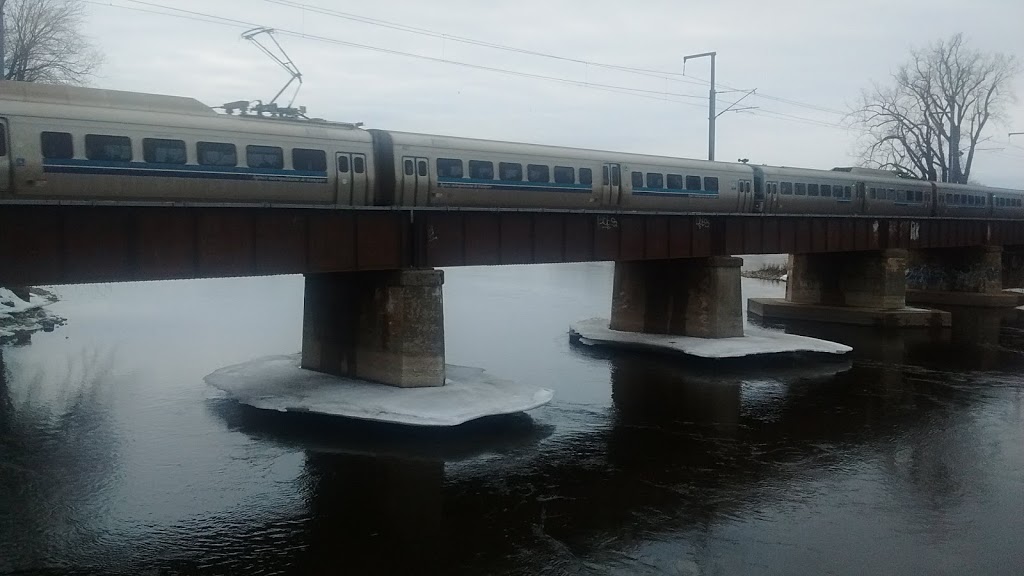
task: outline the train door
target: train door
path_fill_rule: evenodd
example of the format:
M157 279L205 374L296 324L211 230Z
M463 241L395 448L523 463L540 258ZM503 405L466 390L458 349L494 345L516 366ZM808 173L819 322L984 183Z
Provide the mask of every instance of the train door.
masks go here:
M739 180L737 186L737 196L738 200L737 213L760 212L762 207L754 202L752 181L748 180Z
M10 148L8 138L7 124L5 119L0 118L0 193L10 192L11 186L11 173Z
M765 197L764 202L764 208L763 212L768 213L774 213L777 211L778 193L778 182L764 182L764 193Z
M855 188L854 209L855 213L864 214L868 212L866 188L865 182L857 182Z
M403 170L401 205L417 205L424 206L429 204L429 197L430 183L428 165L428 159L420 157L407 156L402 159Z
M619 164L605 163L602 169L602 191L601 200L603 205L619 205L621 202L621 167Z
M753 189L753 196L754 202L753 211L756 213L763 213L767 211L767 190L762 171L755 168L754 172Z
M365 154L341 152L336 154L337 177L337 205L352 205L359 206L367 204L367 195L368 191L366 158Z

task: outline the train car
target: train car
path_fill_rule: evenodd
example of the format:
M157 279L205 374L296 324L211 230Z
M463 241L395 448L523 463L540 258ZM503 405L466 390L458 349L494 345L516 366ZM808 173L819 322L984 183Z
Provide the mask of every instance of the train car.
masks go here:
M935 200L935 185L931 182L894 177L889 178L879 177L871 177L857 182L858 190L863 190L863 201L858 213L871 215L914 216L934 216Z
M249 116L222 115L193 99L176 97L4 81L0 99L0 128L7 140L0 169L0 201L147 201L213 203L271 203L349 206L374 203L372 136L352 125L313 121L298 122Z
M991 209L991 216L995 218L1024 219L1024 192L1016 190L1000 188L987 188L991 193L990 199Z
M731 212L746 210L739 190L751 190L752 170L744 165L559 147L420 134L373 131L382 160L390 147L393 174L380 175L382 198L393 198L394 204L404 206L430 206L576 208L620 208L636 210Z
M759 185L765 195L765 213L802 214L851 214L860 212L863 206L855 194L857 180L849 174L842 172L783 167L757 166Z

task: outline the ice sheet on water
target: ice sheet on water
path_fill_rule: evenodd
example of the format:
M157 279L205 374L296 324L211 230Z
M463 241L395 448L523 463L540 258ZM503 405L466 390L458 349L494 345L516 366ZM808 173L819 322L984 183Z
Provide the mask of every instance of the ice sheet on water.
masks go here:
M300 365L301 356L297 354L261 358L237 365L222 368L205 377L206 383L225 392L232 398L257 408L288 412L308 412L359 419L419 426L454 426L486 416L517 413L533 409L550 402L554 393L547 389L519 384L491 376L482 369L448 365L446 385L442 387L404 389L302 369Z
M637 333L611 330L607 319L592 318L572 325L571 332L579 336L581 343L639 348L668 350L708 359L740 358L748 356L805 352L841 355L853 350L848 346L833 342L750 326L744 328L745 335L741 337L714 339L709 339L669 335Z

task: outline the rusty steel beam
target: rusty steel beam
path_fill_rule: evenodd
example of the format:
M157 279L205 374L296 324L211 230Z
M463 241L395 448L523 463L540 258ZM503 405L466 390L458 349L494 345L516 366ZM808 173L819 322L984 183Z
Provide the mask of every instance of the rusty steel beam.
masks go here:
M564 211L331 209L224 207L0 205L0 285L30 285L266 275L452 266L646 260L770 253L809 253L980 246L1024 246L1024 221L765 215L654 214Z

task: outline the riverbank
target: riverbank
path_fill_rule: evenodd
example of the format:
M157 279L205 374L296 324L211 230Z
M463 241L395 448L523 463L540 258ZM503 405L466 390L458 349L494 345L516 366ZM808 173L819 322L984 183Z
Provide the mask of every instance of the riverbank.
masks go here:
M28 341L34 333L41 331L49 332L66 323L66 319L50 314L45 307L58 301L58 295L46 289L33 287L29 289L29 298L27 302L9 289L0 287L0 344L17 343L23 343Z

